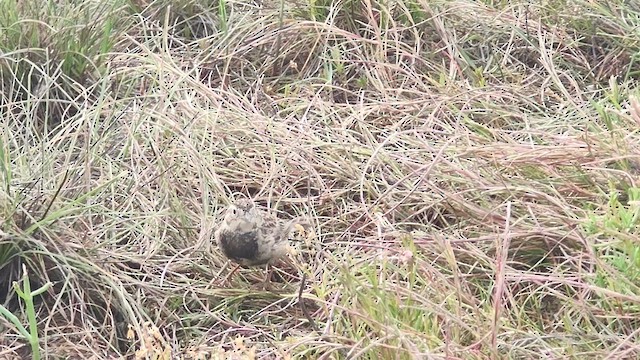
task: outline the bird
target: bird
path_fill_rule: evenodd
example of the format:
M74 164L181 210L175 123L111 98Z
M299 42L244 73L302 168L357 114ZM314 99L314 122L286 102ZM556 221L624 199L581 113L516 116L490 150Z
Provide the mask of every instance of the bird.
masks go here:
M241 199L231 203L226 209L223 219L214 234L215 241L223 254L229 259L243 267L250 267L266 265L268 266L284 256L289 252L289 245L288 240L293 230L298 229L302 230L310 224L303 218L296 218L287 222L282 221L273 215L257 208L254 202L248 199ZM227 277L237 270L237 266Z

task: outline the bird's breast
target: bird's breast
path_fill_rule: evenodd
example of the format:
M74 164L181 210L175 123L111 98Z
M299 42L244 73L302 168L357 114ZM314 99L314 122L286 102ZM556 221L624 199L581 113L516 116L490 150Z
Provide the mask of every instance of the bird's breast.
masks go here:
M260 263L260 251L259 234L257 230L245 231L239 231L236 228L236 231L222 231L219 235L219 246L224 254L226 256L242 265L258 265L254 262Z

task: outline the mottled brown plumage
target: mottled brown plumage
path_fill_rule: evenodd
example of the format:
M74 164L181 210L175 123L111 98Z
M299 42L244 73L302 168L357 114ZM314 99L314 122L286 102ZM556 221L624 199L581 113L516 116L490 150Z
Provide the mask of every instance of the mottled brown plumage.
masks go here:
M243 199L231 204L226 210L224 219L215 233L215 239L219 247L225 256L243 266L255 266L269 264L286 254L288 250L288 237L297 224L306 224L306 222L295 219L290 221L283 225L275 216L259 210L252 201Z

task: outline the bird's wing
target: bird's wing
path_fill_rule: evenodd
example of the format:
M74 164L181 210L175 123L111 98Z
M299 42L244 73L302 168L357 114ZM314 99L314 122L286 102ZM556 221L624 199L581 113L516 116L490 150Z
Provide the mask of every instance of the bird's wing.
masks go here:
M278 220L276 216L272 215L273 214L264 213L262 217L262 223L260 227L261 233L261 237L265 243L272 243L278 241L277 237L280 231L279 230L280 225Z
M260 215L262 215L262 227L271 228L275 227L278 223L278 221L277 217L272 214L264 212Z

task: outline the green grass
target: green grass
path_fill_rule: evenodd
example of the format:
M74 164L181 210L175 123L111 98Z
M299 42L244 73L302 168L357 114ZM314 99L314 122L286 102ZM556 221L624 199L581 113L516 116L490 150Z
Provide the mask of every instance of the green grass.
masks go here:
M28 341L31 347L32 357L34 359L41 359L39 340L38 327L35 310L34 299L37 296L45 292L50 287L51 283L48 283L36 290L32 291L31 290L29 277L25 267L23 270L24 274L22 278L22 285L14 281L13 289L19 298L24 302L25 310L28 319L29 329L28 331L21 323L19 319L6 308L0 304L0 315L9 320L21 336Z
M529 1L263 2L259 5L229 1L113 1L4 1L0 7L0 345L2 358L142 358L146 359L265 358L465 358L635 358L640 356L640 254L639 237L640 111L639 12L627 1ZM313 223L313 237L291 243L298 251L277 265L268 289L263 289L264 269L241 269L223 283L232 268L211 241L222 209L238 193L248 195L283 219L305 216ZM27 285L39 294L29 298Z

